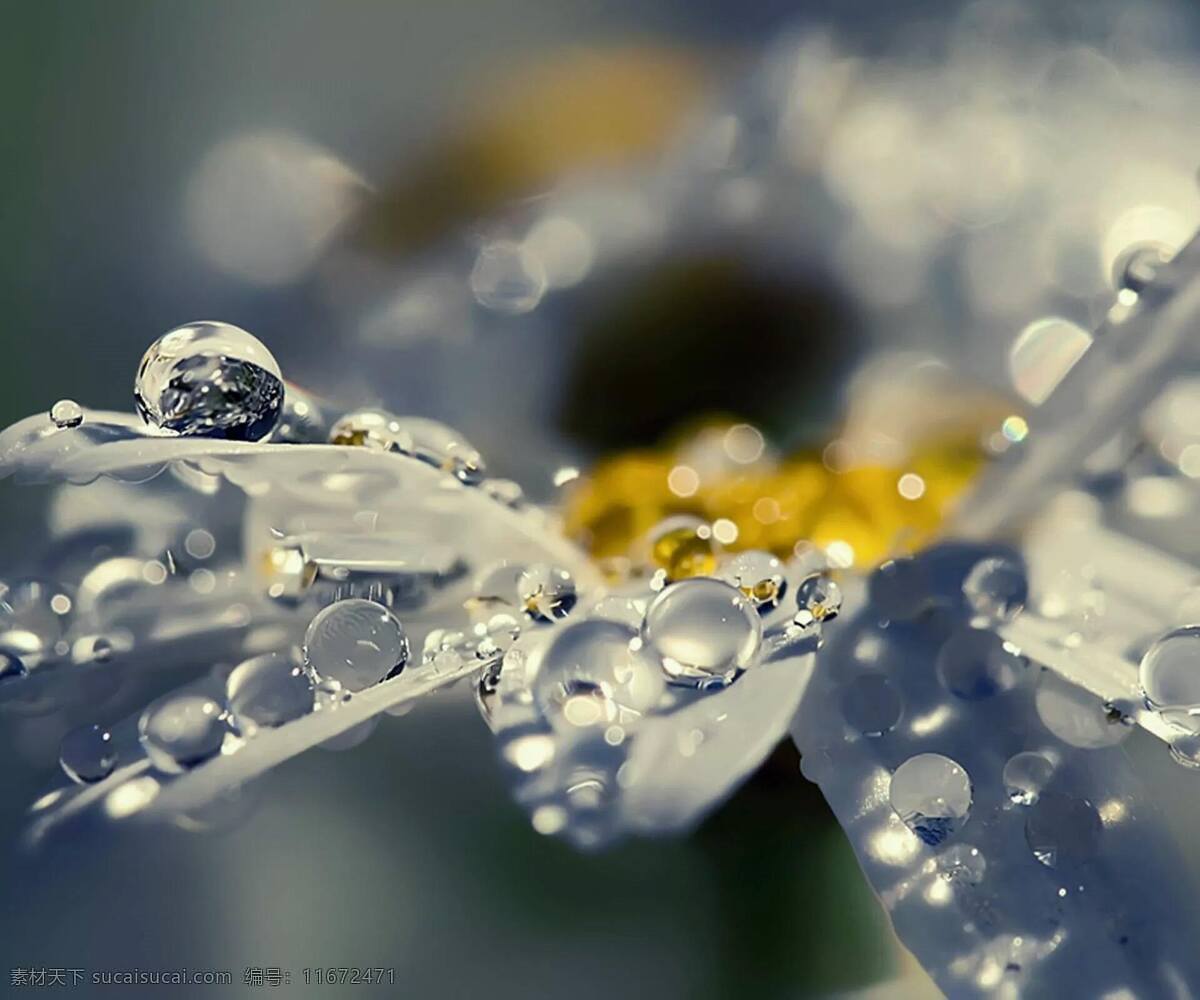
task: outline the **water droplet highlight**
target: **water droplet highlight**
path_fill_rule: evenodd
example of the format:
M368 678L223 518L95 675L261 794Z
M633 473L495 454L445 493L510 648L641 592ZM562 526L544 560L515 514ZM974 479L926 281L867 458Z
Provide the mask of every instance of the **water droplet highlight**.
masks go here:
M1028 598L1028 583L1024 571L1012 560L1000 557L983 559L973 567L964 580L962 590L973 612L987 624L992 625L1010 621L1023 609Z
M49 414L51 421L60 429L77 427L82 424L84 417L84 411L78 403L69 399L58 400L51 408Z
M276 727L300 717L312 710L314 702L311 679L291 655L281 652L268 652L242 662L230 674L226 683L226 699L232 725L242 736L252 736L261 727Z
M1027 806L1035 802L1053 776L1055 768L1054 762L1040 752L1026 751L1015 754L1007 761L1002 772L1002 781L1006 792L1011 802L1016 805Z
M409 645L403 626L387 608L366 599L350 598L330 604L313 618L305 634L303 651L306 664L317 678L337 680L351 693L369 687L401 671L409 659Z
M181 692L168 695L148 706L139 720L139 738L146 753L155 767L167 773L179 773L202 762L218 753L227 731L221 706L211 697L199 693Z
M525 569L517 579L516 587L519 604L530 617L538 621L551 621L563 618L573 609L577 598L575 581L567 571L544 564L536 564Z
M118 756L109 731L98 725L89 725L70 731L64 736L60 748L59 763L66 776L76 783L83 784L98 782L109 776L115 768Z
M937 846L953 835L967 819L972 802L972 786L966 771L952 759L938 754L926 753L911 757L899 766L892 775L889 787L889 800L893 809L918 838L928 845Z

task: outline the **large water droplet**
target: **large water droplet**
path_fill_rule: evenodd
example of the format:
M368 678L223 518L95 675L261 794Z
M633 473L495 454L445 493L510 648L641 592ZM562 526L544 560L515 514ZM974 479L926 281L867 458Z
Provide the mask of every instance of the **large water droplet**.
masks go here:
M1139 682L1149 706L1157 710L1172 709L1180 710L1169 714L1177 722L1186 719L1186 710L1195 706L1200 708L1200 626L1187 626L1170 631L1152 643L1142 658L1139 667Z
M269 652L243 661L230 674L226 683L226 697L232 725L244 736L252 735L261 727L276 727L306 714L313 709L314 697L310 678L289 653Z
M766 551L747 551L735 555L721 567L720 578L741 590L761 612L776 608L787 592L787 582L782 561Z
M1028 583L1024 571L1012 560L1000 557L983 559L973 567L964 580L963 593L974 613L990 625L1010 621L1024 608L1028 595Z
M359 691L403 670L409 656L409 645L403 626L389 610L371 601L351 598L333 603L318 613L309 625L304 638L304 657L309 668L318 678L337 680L349 691Z
M847 724L865 736L877 737L892 730L899 721L902 711L902 700L899 693L885 676L874 674L864 674L851 680L846 686L841 699L842 712Z
M908 621L917 617L927 606L930 594L930 585L925 570L914 560L907 557L884 562L871 574L868 584L869 598L874 610L882 617L891 621Z
M269 435L278 422L284 399L284 386L279 366L266 346L246 331L226 323L200 322L174 329L153 343L142 358L135 381L135 401L139 413L150 424L183 435L258 441Z
M139 737L146 754L159 770L170 773L179 773L217 754L227 731L221 706L210 696L192 692L171 693L150 705L139 719Z
M980 629L962 628L952 634L942 646L937 656L936 667L938 675L946 689L958 697L967 700L979 700L1010 689L1017 681L1022 663L1019 657L1008 649L1005 642L995 633Z
M907 826L927 845L937 846L955 833L967 819L972 802L972 786L966 771L952 759L938 754L925 753L909 758L896 769L891 778L889 789L890 804Z
M529 669L534 672L533 695L542 715L556 727L571 730L595 726L619 725L626 729L658 704L666 687L659 663L646 649L636 630L616 622L588 619L565 625L530 659Z
M738 589L713 578L697 577L667 586L648 607L642 631L645 641L662 660L665 669L674 683L699 687L728 684L754 662L762 642L762 621L753 605Z
M79 426L84 421L84 411L78 403L69 399L64 399L56 402L49 411L50 420L59 428L71 428Z
M1006 763L1002 772L1002 780L1009 799L1016 805L1029 805L1035 802L1052 777L1055 769L1054 762L1041 753L1030 751L1016 753Z
M70 731L64 736L60 748L59 762L64 772L72 781L82 784L97 782L109 776L115 768L118 756L109 731L98 725L89 725Z
M1093 339L1090 333L1071 321L1054 316L1036 321L1025 328L1014 342L1009 355L1009 370L1013 386L1020 395L1034 405L1040 405L1049 395L1089 348Z
M1025 825L1026 840L1036 859L1049 868L1072 867L1093 858L1100 848L1103 830L1103 824L1096 810L1087 800L1057 793L1043 793L1030 808Z
M534 620L551 621L565 617L573 608L577 599L575 581L566 570L544 564L536 564L525 569L517 579L516 588L519 604Z

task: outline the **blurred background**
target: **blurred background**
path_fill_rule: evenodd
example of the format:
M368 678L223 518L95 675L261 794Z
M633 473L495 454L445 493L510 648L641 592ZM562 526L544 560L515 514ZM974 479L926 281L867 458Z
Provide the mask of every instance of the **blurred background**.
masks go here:
M817 2L454 0L447 2L4 2L0 62L5 192L0 210L0 295L6 318L0 425L70 397L90 406L128 410L136 359L155 336L192 319L226 319L268 342L287 376L325 398L448 419L535 499L555 499L555 469L617 462L573 501L580 538L602 556L625 544L642 515L619 461L633 449L662 449L702 419L748 420L782 453L821 453L832 439L869 449L871 437L848 432L918 405L879 394L896 372L936 369L929 389L975 457L939 452L922 482L960 481L1006 441L980 443L976 427L1039 394L1038 365L1009 355L1014 336L1047 312L1064 325L1034 332L1037 361L1070 352L1112 303L1114 266L1134 243L1168 255L1196 228L1195 25L1184 4ZM735 797L686 839L631 843L592 857L537 835L509 796L470 698L451 692L344 753L311 752L279 769L229 831L59 843L29 857L15 847L25 808L52 773L64 717L6 717L0 739L9 759L1 800L0 956L14 967L232 969L236 985L195 994L262 992L241 982L244 967L394 966L401 996L936 996L896 941L817 789L803 780L790 742ZM869 563L877 525L903 497L876 500L854 526L811 518L770 539L776 551L827 529ZM42 494L5 487L0 538L17 562L42 522ZM917 415L912 437L942 447L948 435ZM671 487L653 513L670 513L696 491ZM860 364L896 354L873 378ZM1027 376L1023 402L1006 376Z

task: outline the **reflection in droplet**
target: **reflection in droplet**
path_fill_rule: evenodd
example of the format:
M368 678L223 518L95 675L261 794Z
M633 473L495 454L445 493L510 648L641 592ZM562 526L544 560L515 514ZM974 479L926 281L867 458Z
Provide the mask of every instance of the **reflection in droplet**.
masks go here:
M713 578L699 577L670 584L648 606L642 633L646 642L663 661L664 668L674 683L700 687L729 683L755 662L762 640L762 620L751 602L736 588Z
M690 515L676 515L663 520L649 534L650 558L653 564L665 573L669 581L712 574L716 571L719 544L715 541L710 525L701 519Z
M809 616L815 622L829 621L837 617L843 601L841 590L837 583L822 572L807 577L797 587L797 605L800 612Z
M1015 754L1007 761L1002 772L1002 780L1007 794L1011 802L1017 805L1029 805L1035 802L1052 777L1055 767L1054 762L1040 752L1026 751Z
M1103 824L1095 808L1087 800L1057 793L1043 793L1031 806L1025 822L1026 841L1037 860L1050 868L1072 867L1093 858L1100 849L1103 832Z
M1071 321L1056 316L1035 321L1025 328L1014 342L1009 354L1009 371L1013 386L1020 395L1034 405L1042 404L1068 372L1090 347L1093 339L1090 333Z
M949 882L973 885L980 883L984 878L987 867L986 860L978 848L967 844L955 844L940 853L937 859L938 873Z
M118 757L110 732L99 725L88 725L68 732L64 737L60 747L59 762L65 774L74 782L84 784L96 782L104 779L114 770Z
M193 692L181 692L168 695L150 705L141 716L139 723L139 735L142 746L155 767L167 773L181 772L213 756L220 750L226 731L222 708L213 698Z
M56 402L51 408L48 415L57 428L71 428L79 426L84 421L84 412L81 406L73 400L63 399Z
M1013 560L1000 557L985 558L975 565L967 575L962 586L963 592L974 613L989 625L1010 621L1023 609L1028 597L1028 583L1024 571Z
M966 820L972 803L972 789L970 780L964 769L949 757L927 753L911 757L899 766L892 775L889 787L889 800L893 809L913 832L927 845L936 846L954 834Z
M1022 662L998 635L990 631L971 628L961 628L954 632L941 647L936 660L937 673L944 686L953 694L966 700L980 700L1010 689L1016 682Z
M570 573L565 570L545 564L535 564L521 572L516 583L516 594L520 607L535 620L551 621L563 618L572 611L577 598L575 582Z
M721 567L720 578L742 591L761 613L778 606L787 591L787 582L782 562L769 552L752 550L739 553L734 556Z
M366 599L350 598L335 602L322 610L313 618L305 634L303 651L306 664L318 678L338 681L349 691L359 691L403 670L409 658L409 645L403 626L387 608Z
M300 717L312 710L314 701L311 680L289 653L268 652L242 662L230 674L226 683L226 697L232 725L244 736L252 735L261 727L275 727Z
M1139 667L1139 682L1149 707L1159 710L1173 709L1186 711L1194 707L1200 712L1200 626L1193 625L1172 630L1153 642L1142 658ZM1178 717L1180 713L1176 710L1171 716ZM1199 719L1196 726L1186 728L1200 728Z

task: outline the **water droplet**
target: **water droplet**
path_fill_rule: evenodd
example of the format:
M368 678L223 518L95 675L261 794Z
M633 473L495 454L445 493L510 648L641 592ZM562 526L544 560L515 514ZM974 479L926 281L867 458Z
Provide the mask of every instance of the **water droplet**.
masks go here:
M84 411L78 403L69 399L64 399L56 402L50 409L49 414L51 420L59 428L71 428L79 426L84 421Z
M664 572L668 581L713 574L716 570L719 547L707 522L688 515L680 515L667 518L656 526L649 534L650 558L652 564Z
M1010 801L1017 805L1027 806L1035 802L1052 777L1055 769L1054 762L1043 754L1031 751L1016 753L1006 763L1002 772L1002 781Z
M1113 284L1119 290L1128 290L1139 296L1156 280L1160 270L1173 258L1174 253L1170 247L1162 243L1152 241L1138 243L1130 247L1117 257L1113 266Z
M937 859L938 872L943 878L952 883L975 885L983 880L987 867L986 860L978 848L965 844L955 844L940 853Z
M72 781L82 784L97 782L109 776L116 766L118 755L107 730L97 725L88 725L68 732L61 742L59 761L63 771Z
M498 240L484 245L479 251L469 279L469 285L474 298L485 308L498 312L513 315L528 313L536 307L546 292L548 281L541 259L521 244L504 240Z
M544 718L557 728L571 730L596 726L603 728L613 723L628 727L658 704L664 692L665 684L659 663L643 646L637 631L619 623L592 619L576 621L557 630L546 645L532 655L527 667L533 674L532 690L535 701Z
M1028 583L1024 571L1012 560L1000 557L983 559L973 567L964 580L962 590L972 610L989 625L1010 621L1024 608L1028 595Z
M409 645L403 626L389 610L371 601L351 598L333 603L318 613L309 625L304 638L304 657L309 668L318 678L338 680L349 691L361 690L401 671L408 661Z
M1193 768L1200 768L1200 733L1181 732L1172 735L1168 742L1172 757L1177 763Z
M746 551L733 556L721 569L720 578L741 590L760 611L767 611L777 607L787 591L787 582L782 562L770 553L762 551Z
M893 809L910 829L926 844L936 847L955 833L966 820L972 803L972 786L966 771L952 759L938 754L925 753L913 756L900 765L892 775L889 788L889 800Z
M830 621L838 616L843 600L840 587L829 577L820 573L809 576L797 586L797 604L800 611L807 614L816 622Z
M841 699L842 712L847 724L865 736L877 737L892 730L899 721L902 711L902 697L883 675L865 674L852 679L846 686Z
M1093 339L1090 333L1071 321L1054 316L1033 322L1024 329L1013 344L1009 357L1009 368L1012 384L1020 395L1034 405L1042 404L1059 383L1090 347Z
M420 417L399 417L394 420L395 429L394 448L452 474L462 482L473 485L481 482L486 471L482 455L458 431L437 421Z
M1010 651L1003 639L995 633L981 629L961 628L950 635L939 651L936 662L937 673L943 685L954 695L965 700L980 700L1010 689L1017 681L1022 663L1019 657Z
M1114 745L1124 740L1130 733L1131 727L1109 719L1106 708L1099 698L1047 671L1040 676L1035 697L1035 707L1039 717L1048 730L1064 742L1073 746L1090 749Z
M361 447L381 451L396 450L397 435L399 429L398 418L383 409L364 408L347 413L334 422L329 432L329 443L342 446Z
M267 348L248 332L227 323L200 322L174 329L153 343L142 358L135 382L135 403L142 418L152 425L183 435L258 441L270 434L279 419L284 397L284 386L279 366Z
M928 604L930 592L929 582L923 567L910 557L886 561L871 574L868 584L869 598L874 609L881 617L890 621L909 621L918 617Z
M531 618L541 621L551 621L565 617L573 608L577 599L575 582L567 571L544 564L537 564L524 569L517 581L517 597L520 605Z
M664 668L674 683L699 687L728 684L754 663L762 642L762 621L752 603L736 588L716 579L700 577L671 584L659 593L648 607L642 631L645 641L662 660Z
M1176 724L1183 723L1183 728L1193 729L1198 727L1187 724L1188 709L1200 708L1200 626L1187 626L1170 631L1152 643L1142 658L1139 667L1139 681L1148 706L1158 711L1165 711Z
M1103 823L1095 809L1087 800L1057 793L1042 793L1031 806L1025 824L1026 841L1037 860L1050 868L1073 867L1094 857L1100 848L1103 831Z
M33 578L28 578L6 585L0 584L0 642L4 650L20 658L27 668L33 668L45 656L54 655L55 646L63 637L69 624L74 606L72 595L63 586L52 581Z
M154 766L163 772L178 773L198 764L218 753L227 731L221 706L210 696L192 692L171 693L150 705L143 713L139 721L139 735L142 746Z
M233 727L244 736L253 735L259 728L279 726L311 712L314 702L311 680L290 654L279 652L268 652L243 661L230 674L226 683L226 699Z
M285 382L283 406L279 420L270 438L273 442L290 443L322 443L326 441L329 433L324 415L312 396L297 386L289 382Z

